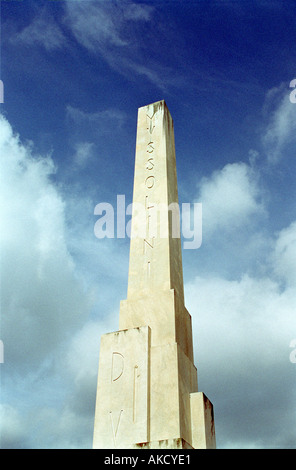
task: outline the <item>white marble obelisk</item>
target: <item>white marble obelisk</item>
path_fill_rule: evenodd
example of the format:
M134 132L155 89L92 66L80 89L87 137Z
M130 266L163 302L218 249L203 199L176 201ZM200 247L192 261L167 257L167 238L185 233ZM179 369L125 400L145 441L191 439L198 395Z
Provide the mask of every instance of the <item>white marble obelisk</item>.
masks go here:
M165 102L161 101L139 108L138 115L131 240L127 299L120 303L119 331L103 335L101 339L93 444L93 448L148 448L193 449L215 448L215 431L212 404L204 394L198 391L197 374L193 356L191 317L184 305L181 245L178 221L178 199L173 122ZM144 207L144 216L138 217L138 207ZM168 208L159 214L159 207Z

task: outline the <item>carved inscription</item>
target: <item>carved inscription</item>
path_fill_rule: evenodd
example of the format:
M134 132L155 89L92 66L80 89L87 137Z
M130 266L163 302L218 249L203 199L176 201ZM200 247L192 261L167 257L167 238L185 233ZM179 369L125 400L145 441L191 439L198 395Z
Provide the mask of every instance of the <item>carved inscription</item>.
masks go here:
M125 369L125 359L123 354L116 351L112 352L111 367L111 384L115 384L123 376ZM137 419L137 408L138 386L138 379L139 375L138 366L137 364L132 368L133 374L129 377L132 382L132 408L133 412L132 417L133 423L135 423ZM116 447L116 441L119 428L123 412L125 411L122 407L119 412L110 410L109 412L111 429L114 443L114 447ZM131 369L129 373L127 370L127 374L131 374Z
M112 355L111 375L111 382L115 382L116 381L120 378L123 373L124 367L124 357L121 353L117 352L113 352Z
M147 145L147 152L151 154L151 152L152 154L154 150L153 141L150 141Z
M111 366L111 384L116 382L122 377L124 370L124 355L116 351L112 353ZM114 413L111 410L109 411L111 428L113 438L114 446L116 448L116 439L123 410L121 409L117 418L115 417L113 418Z
M153 170L154 166L154 161L153 157L150 157L147 162L146 165L146 169L150 171Z
M136 420L137 406L137 397L138 389L137 391L138 373L138 367L136 364L134 367L134 373L133 392L133 422L137 421Z
M98 376L98 393L96 403L94 442L94 448L106 449L115 448L130 448L129 446L137 442L149 442L149 402L148 398L149 382L150 329L147 325L142 327L130 328L107 334L101 336L99 369Z
M152 248L153 246L153 239L154 239L156 235L155 231L156 225L155 215L156 215L155 209L154 211L155 205L149 202L147 194L145 197L146 222L146 238L144 241L144 254L145 252L145 243L148 243ZM149 242L147 239L148 237L150 240Z
M146 253L146 249L145 248L147 247L151 247L149 248L153 249L153 238L150 242L146 239L144 239L144 249L144 253Z
M151 175L147 177L145 181L145 185L147 189L152 189L154 185L155 180L155 176L153 175Z
M121 418L123 412L122 408L119 413L119 414L116 425L114 425L113 418L113 416L112 411L109 412L111 424L112 434L114 443L114 447L116 447L116 438L118 431Z
M152 135L155 129L155 124L154 120L155 112L151 113L146 113L148 120L147 124L148 138L146 153L148 153L148 157L145 161L145 169L146 171L145 182L146 193L145 197L146 219L146 236L143 242L143 253L145 257L145 261L146 269L147 281L150 277L151 273L151 260L152 251L154 247L154 242L155 234L150 232L156 228L155 219L152 227L152 213L154 206L151 201L152 191L155 185L155 159L154 161L155 147L154 140L152 140Z
M147 129L150 135L152 135L153 131L154 131L155 125L154 125L152 120L155 113L153 112L152 116L148 116L150 115L148 113L147 116L149 120L148 126Z

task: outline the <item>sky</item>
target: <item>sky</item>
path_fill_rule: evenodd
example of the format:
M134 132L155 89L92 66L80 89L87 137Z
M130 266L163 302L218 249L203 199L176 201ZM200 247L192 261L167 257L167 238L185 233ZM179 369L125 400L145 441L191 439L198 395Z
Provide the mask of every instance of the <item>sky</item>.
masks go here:
M164 99L174 120L179 203L202 203L202 245L197 249L183 250L185 304L192 317L195 361L200 388L214 404L217 449L249 449L296 448L296 194L295 179L296 109L295 96L296 62L296 6L294 1L258 0L165 0L161 1L105 0L1 0L1 78L4 88L4 102L0 104L1 226L1 305L0 338L5 355L0 366L0 443L2 448L91 448L92 442L100 336L119 329L119 304L127 295L129 238L96 238L94 206L104 201L116 206L117 195L125 195L126 204L132 203L137 114L137 108Z

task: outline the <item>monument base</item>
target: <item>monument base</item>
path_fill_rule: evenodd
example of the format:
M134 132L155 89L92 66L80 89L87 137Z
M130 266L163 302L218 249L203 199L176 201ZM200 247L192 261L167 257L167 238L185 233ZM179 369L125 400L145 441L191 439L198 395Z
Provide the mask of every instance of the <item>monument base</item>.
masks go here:
M183 439L181 438L176 438L174 439L170 439L155 441L140 443L135 444L133 447L135 449L164 449L162 450L171 449L193 449L191 445Z
M215 430L212 404L205 394L197 391L196 368L177 343L151 347L151 329L147 325L106 334L101 337L100 357L93 448L133 449L137 448L156 449L208 449L215 448Z

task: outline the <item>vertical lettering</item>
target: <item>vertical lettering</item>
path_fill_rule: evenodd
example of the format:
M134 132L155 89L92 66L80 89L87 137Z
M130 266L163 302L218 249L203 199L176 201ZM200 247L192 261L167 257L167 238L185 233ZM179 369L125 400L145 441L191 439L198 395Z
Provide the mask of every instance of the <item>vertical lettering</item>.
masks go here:
M111 375L111 382L115 382L116 381L122 376L124 368L124 357L121 353L117 352L113 352L112 355Z
M147 152L151 154L152 152L153 154L154 148L152 144L155 142L151 141L147 144Z
M157 211L154 204L148 202L148 197L147 194L145 199L146 219L146 234L150 237L155 238L157 235Z
M152 119L153 119L155 113L153 112L152 116L150 117L147 113L146 116L148 117L149 121L147 129L150 135L153 133L155 126L153 123Z
M113 418L112 413L112 411L109 412L111 423L112 434L114 443L114 447L116 447L116 438L120 422L121 416L123 412L123 411L121 408L118 418L116 428L114 428Z
M152 188L154 185L155 178L152 174L151 176L148 176L145 181L145 186L146 184L147 189L152 189Z
M152 157L150 157L146 163L146 169L150 171L153 169L154 165L154 158Z
M157 215L156 211L151 211L152 208L155 208L155 204L148 203L148 194L145 197L146 221L146 236L143 241L144 264L146 267L146 280L150 279L151 271L151 260L150 256L152 252L154 245L154 239L156 235L157 231ZM154 107L148 107L146 115L148 119L147 128L149 135L149 140L147 144L147 153L151 155L154 151L154 141L151 140L151 137L154 131L155 127L155 123L153 119L155 114ZM151 190L154 186L155 182L155 175L153 174L154 170L154 157L150 156L146 161L145 165L145 169L150 173L145 180L145 186L147 190Z
M150 273L151 269L150 265L151 265L150 261L148 261L147 264L147 276L149 280L150 276Z
M137 383L138 371L138 367L136 364L134 367L134 375L133 392L133 422L135 422L137 417L136 414L137 410L136 406L137 400Z
M148 195L146 195L145 198L145 209L148 210L153 208L154 206L154 204L153 203L149 203L148 200Z
M146 254L146 250L147 246L151 248L152 250L153 248L153 240L152 238L151 243L146 239L144 239L143 247L143 251L145 255Z
M151 121L154 116L155 112L153 109L153 113L152 116L150 116L147 114L146 114L149 119L150 119ZM148 105L148 107L149 107L149 106Z
M152 134L155 127L155 125L153 125L152 120L150 120L149 125L149 127L147 127L148 131L149 131L150 135Z

